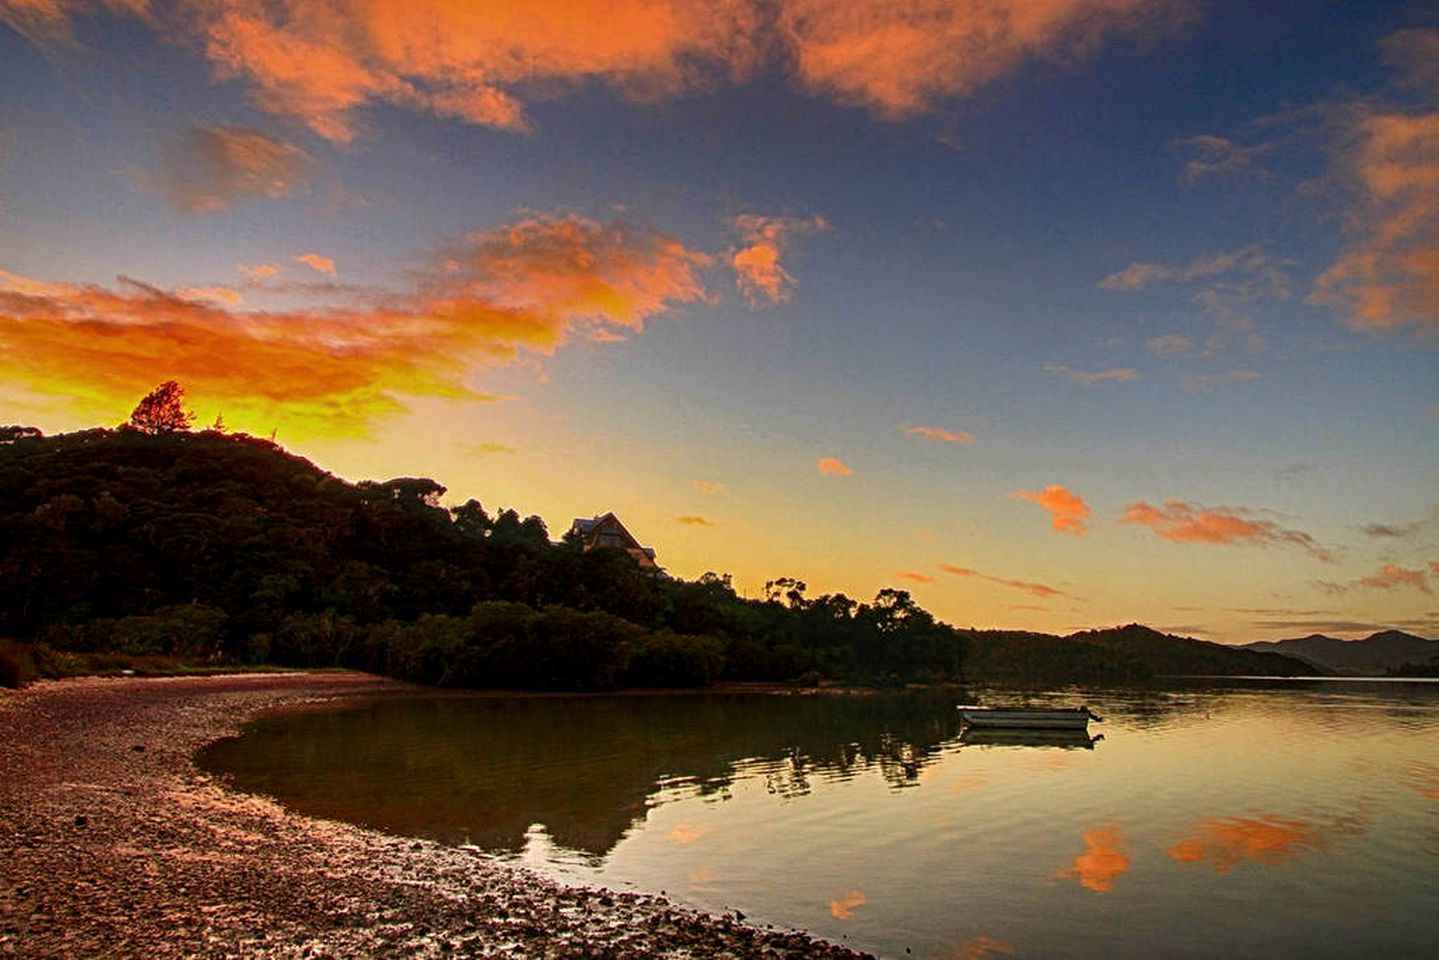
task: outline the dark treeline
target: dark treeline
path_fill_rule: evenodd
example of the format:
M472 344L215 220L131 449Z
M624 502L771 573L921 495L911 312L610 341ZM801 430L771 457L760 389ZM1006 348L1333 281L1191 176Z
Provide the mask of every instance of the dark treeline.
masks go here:
M474 499L451 509L439 503L446 488L425 477L350 484L267 441L150 418L138 425L45 437L30 427L0 427L0 636L25 640L39 660L71 654L175 657L198 662L354 667L445 686L547 689L701 685L719 679L783 681L826 677L887 682L950 680L962 676L968 637L921 609L904 590L886 590L863 604L838 594L807 598L803 582L783 577L768 585L765 599L740 598L725 575L673 581L644 571L621 549L586 550L570 537L553 544L542 520L507 508L492 513Z

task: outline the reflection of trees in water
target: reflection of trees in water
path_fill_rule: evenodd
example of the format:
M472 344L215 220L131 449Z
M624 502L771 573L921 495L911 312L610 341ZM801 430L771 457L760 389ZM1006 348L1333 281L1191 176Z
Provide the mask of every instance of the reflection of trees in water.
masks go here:
M538 821L557 845L602 857L655 805L691 793L721 798L737 777L762 772L767 790L787 799L807 795L815 779L847 779L873 769L896 789L916 782L921 770L958 731L958 716L950 696L923 694L902 696L798 697L745 695L540 698L448 697L377 701L358 709L282 716L259 722L241 739L218 743L203 759L208 767L232 774L236 787L272 795L303 811L396 832L513 851L523 849L528 828Z
M256 725L242 741L221 743L209 752L209 767L232 772L241 789L271 794L308 813L366 824L392 832L476 844L486 849L520 851L530 825L540 822L557 846L603 857L654 806L695 795L722 803L737 780L753 777L779 799L803 798L823 783L871 773L898 789L914 784L942 747L958 747L959 722L952 693L858 697L684 694L655 696L536 697L439 696L377 701L357 709L276 717ZM1329 723L1377 723L1397 710L1416 713L1411 722L1431 730L1439 689L1379 689L1380 709L1335 710L1354 695L1344 684L1297 690L1229 681L1101 691L1059 691L1043 694L987 690L963 696L995 705L1011 702L1070 704L1085 700L1108 719L1101 729L1114 741L1129 731L1195 722L1229 713L1276 709L1304 719L1308 736L1318 737ZM1405 785L1426 795L1438 783L1417 767L1407 770Z

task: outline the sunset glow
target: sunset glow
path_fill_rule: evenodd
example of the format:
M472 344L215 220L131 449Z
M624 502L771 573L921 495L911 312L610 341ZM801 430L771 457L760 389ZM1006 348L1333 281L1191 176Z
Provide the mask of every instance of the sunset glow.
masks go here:
M268 438L349 480L432 476L453 506L469 498L542 516L555 539L577 518L613 511L675 577L728 573L749 598L778 576L864 601L893 586L953 625L1065 632L1132 621L1222 642L1398 629L1439 636L1439 24L1412 4L1196 4L1180 0L914 0L504 0L273 0L0 0L0 421L54 432L118 424L157 383L179 381L197 421ZM1242 821L1215 821L1169 851L1177 858L1232 865L1268 843ZM1085 857L1113 865L1120 846L1100 830Z

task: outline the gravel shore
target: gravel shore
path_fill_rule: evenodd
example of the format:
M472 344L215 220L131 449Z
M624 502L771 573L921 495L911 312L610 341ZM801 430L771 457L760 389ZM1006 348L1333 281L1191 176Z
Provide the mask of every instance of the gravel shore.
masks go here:
M797 933L759 930L733 917L700 914L657 897L564 886L479 854L297 815L266 799L233 793L197 770L191 759L203 744L231 734L259 711L360 695L389 695L408 688L396 682L358 674L258 674L173 679L83 679L38 683L21 691L0 691L0 956L35 958L305 957L856 957L862 954Z

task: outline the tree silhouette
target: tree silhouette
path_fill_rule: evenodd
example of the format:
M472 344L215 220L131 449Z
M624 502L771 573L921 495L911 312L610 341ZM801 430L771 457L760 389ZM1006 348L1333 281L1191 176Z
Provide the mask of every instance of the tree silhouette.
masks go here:
M131 426L143 432L154 434L188 431L195 418L195 414L183 407L184 390L176 381L170 380L162 383L142 399L132 413L129 422Z

